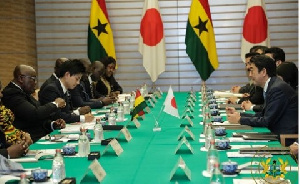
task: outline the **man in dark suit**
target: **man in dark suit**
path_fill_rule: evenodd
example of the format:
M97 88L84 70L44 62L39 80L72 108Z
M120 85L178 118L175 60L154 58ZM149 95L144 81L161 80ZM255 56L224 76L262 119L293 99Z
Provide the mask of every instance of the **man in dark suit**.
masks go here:
M11 145L7 144L5 137L5 135L1 127L0 128L0 155L1 155L7 158L16 158L20 157L24 155L28 152L28 145L24 142L26 141L21 141L16 143L16 144Z
M16 128L20 129L29 133L31 137L34 142L56 129L64 128L65 124L64 120L58 119L52 122L53 117L56 112L65 105L65 101L60 98L54 99L50 102L41 106L38 101L33 98L31 94L35 91L36 83L36 72L31 66L23 65L16 66L13 74L15 78L3 89L3 96L2 100L3 104L13 112L15 116L15 120L13 124Z
M284 50L278 47L272 47L265 50L265 55L269 56L270 57L275 60L277 68L281 63L285 62L285 54Z
M231 90L232 92L237 93L242 93L244 96L239 99L236 97L232 97L228 99L228 103L231 104L240 104L245 101L249 100L251 103L256 104L263 104L264 102L263 94L263 90L261 87L254 85L252 81L251 81L246 85L241 87L239 86L233 86ZM246 53L245 56L245 60L246 70L248 74L250 65L249 62L252 56L261 55L258 53Z
M64 62L61 66L60 72L57 77L60 79L54 82L47 85L44 89L39 92L39 100L41 104L46 104L52 101L57 98L64 98L66 102L66 106L56 113L56 118L60 118L64 119L67 123L80 122L90 122L95 118L90 112L90 107L87 106L81 107L78 109L74 109L71 101L71 97L68 90L74 89L79 83L83 73L86 71L82 63L79 60L75 59L73 60L69 60Z
M91 65L91 62L87 59L80 59L80 60L85 67L85 72L82 77L79 85L77 85L74 89L70 90L71 97L72 103L75 108L77 107L88 106L94 109L102 108L104 106L112 103L116 100L115 99L110 97L100 97L100 95L99 94L95 94L96 92L93 87L93 81L91 80L91 76L93 76L99 79L100 77L105 71L104 65L99 61L95 61L93 65ZM100 98L95 98L95 97L99 97Z
M298 133L298 96L294 89L285 82L276 76L276 65L273 59L270 58L270 57L263 55L252 57L250 61L250 72L249 76L253 79L255 85L262 87L264 90L265 101L263 109L261 113L256 113L255 117L246 117L242 116L232 108L227 108L227 113L229 123L239 123L243 125L246 125L262 127L267 127L272 132L278 134L291 134Z
M57 76L60 71L60 67L62 63L70 59L66 58L58 58L55 63L54 72L42 85L40 88L40 91L44 89L44 87L48 85L48 84L56 81L57 79L58 81L58 77Z

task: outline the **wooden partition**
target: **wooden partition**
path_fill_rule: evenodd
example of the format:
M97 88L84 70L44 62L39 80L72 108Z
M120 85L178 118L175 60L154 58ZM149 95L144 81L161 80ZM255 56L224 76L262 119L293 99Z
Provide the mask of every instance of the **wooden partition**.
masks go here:
M30 65L37 69L36 40L35 9L35 0L25 0L17 1L5 0L1 0L0 3L0 79L4 88L13 77L13 71L16 65L23 64Z

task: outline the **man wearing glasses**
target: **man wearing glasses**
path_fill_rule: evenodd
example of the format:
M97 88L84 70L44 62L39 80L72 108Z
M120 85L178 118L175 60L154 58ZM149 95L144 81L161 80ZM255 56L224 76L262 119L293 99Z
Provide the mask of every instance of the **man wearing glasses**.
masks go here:
M14 119L13 125L17 128L30 133L31 137L34 142L40 138L48 134L55 129L65 128L65 123L63 119L58 119L55 121L51 121L58 110L66 105L66 101L61 98L57 98L52 102L45 104L42 107L40 104L31 94L35 92L37 80L36 76L36 72L31 66L23 65L18 65L15 69L13 74L14 78L3 90L3 96L2 100L3 104L13 112L15 116L15 121Z

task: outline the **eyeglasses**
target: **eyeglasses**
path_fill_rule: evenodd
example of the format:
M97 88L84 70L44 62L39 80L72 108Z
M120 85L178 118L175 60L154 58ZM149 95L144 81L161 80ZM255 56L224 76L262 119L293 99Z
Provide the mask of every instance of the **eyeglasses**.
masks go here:
M23 75L19 75L22 77L26 77L32 79L34 81L38 80L37 79L37 77L35 76Z

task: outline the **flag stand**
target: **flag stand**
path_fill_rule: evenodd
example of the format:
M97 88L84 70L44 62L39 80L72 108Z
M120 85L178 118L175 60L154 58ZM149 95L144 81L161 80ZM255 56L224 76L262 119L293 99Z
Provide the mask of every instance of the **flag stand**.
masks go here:
M164 105L162 105L162 106L157 118L156 118L152 112L151 113L153 116L155 120L155 124L153 130L154 132L159 131L161 131L161 129L158 119L160 118L162 111L164 107Z

